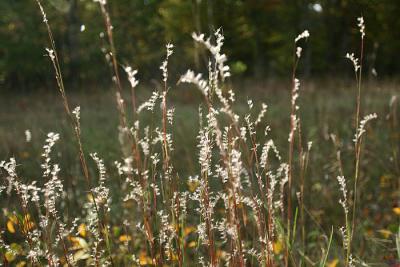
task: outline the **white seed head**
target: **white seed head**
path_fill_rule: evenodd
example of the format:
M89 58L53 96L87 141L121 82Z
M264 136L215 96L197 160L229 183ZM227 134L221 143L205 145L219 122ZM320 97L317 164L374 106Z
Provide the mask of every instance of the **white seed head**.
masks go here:
M79 125L80 119L80 106L77 106L72 112L75 116L76 119Z
M359 30L361 34L362 40L365 36L365 25L363 17L362 16L357 18Z
M32 137L31 132L28 128L26 131L25 129L25 134L26 142L29 142L27 143L31 142Z
M195 75L195 74L192 70L188 70L184 75L182 75L179 81L180 82L187 83L191 83L197 86L200 91L206 96L208 95L209 90L209 86L207 82L203 79L202 78L202 74L198 73L200 74Z
M307 39L310 35L308 30L306 30L304 31L295 38L295 43L296 43L302 39Z
M47 48L46 49L47 53L51 60L54 61L55 59L55 55L54 50Z
M339 199L339 202L343 208L344 211L347 216L348 212L347 197L347 192L346 181L344 177L345 176L337 176L337 179L340 186L340 190L342 193L342 197L343 198Z
M365 128L367 123L372 120L377 118L377 114L375 113L367 115L366 115L361 121L359 126L357 130L354 139L352 140L356 143L359 141L362 136L366 131L366 129Z
M301 56L302 48L301 47L297 47L296 50L296 54L299 59Z
M350 60L353 64L355 72L357 72L360 68L361 66L359 64L359 59L354 56L354 53L346 53L346 58Z
M128 79L130 83L132 88L134 88L138 85L139 81L135 78L135 76L138 72L137 70L133 70L132 67L128 66L127 66L125 67L124 68L124 69L128 76Z

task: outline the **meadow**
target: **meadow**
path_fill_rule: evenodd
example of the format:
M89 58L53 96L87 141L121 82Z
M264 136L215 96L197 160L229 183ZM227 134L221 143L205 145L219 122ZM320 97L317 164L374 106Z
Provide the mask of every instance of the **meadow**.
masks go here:
M43 10L43 19L49 35L49 71L53 71L57 82L52 92L33 92L25 94L5 94L0 100L0 166L2 179L0 200L2 205L0 252L4 266L238 266L398 266L400 258L399 198L400 166L399 84L396 80L362 79L362 48L359 60L350 54L345 59L353 66L356 79L325 78L320 81L297 79L297 67L301 62L302 45L310 36L306 30L294 39L293 68L292 78L285 81L245 81L232 78L223 46L224 38L219 30L211 40L200 34L193 34L192 38L210 52L208 74L200 75L190 70L174 81L168 76L169 60L176 48L167 43L165 60L160 63L159 81L155 86L136 80L136 70L119 64L113 41L111 22L104 1L99 2L105 22L109 48L105 58L111 67L111 77L115 84L110 88L92 88L71 92L64 85L61 66L49 23ZM361 46L365 35L363 20L359 18L358 23Z

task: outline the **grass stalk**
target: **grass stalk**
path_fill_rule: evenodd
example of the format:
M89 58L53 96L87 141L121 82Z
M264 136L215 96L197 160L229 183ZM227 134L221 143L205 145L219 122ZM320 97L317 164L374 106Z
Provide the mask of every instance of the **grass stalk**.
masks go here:
M99 232L103 234L107 244L108 244L108 228L103 224L98 207L96 201L96 197L91 187L90 178L87 164L81 140L80 124L73 116L70 108L64 85L63 78L60 65L56 47L51 28L49 24L44 10L40 0L36 0L37 3L42 13L43 17L43 21L46 26L51 48L51 50L48 50L49 56L52 62L55 73L58 86L63 102L64 108L73 128L76 139L78 145L79 155L81 166L84 176L86 180L88 189L91 196L92 197L95 210L98 217L99 225ZM109 254L109 258L112 265L113 265L113 261L110 249L107 245L107 247Z

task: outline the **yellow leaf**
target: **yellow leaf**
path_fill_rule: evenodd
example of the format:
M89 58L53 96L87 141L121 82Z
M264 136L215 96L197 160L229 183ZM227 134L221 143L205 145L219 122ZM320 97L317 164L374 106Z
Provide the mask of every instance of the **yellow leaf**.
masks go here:
M10 217L9 215L9 220L15 224L18 224L18 219L16 215L11 215Z
M93 198L92 194L87 194L87 198L89 202L93 203L94 201L93 202Z
M282 252L283 246L283 245L281 241L279 240L275 242L273 242L273 250L275 254L280 254L281 250Z
M197 188L199 186L199 182L193 181L191 182L186 183L188 184L188 187L190 192L194 192Z
M178 257L177 254L174 253L174 252L170 252L169 251L168 256L171 261L178 261Z
M69 237L69 239L72 243L73 244L72 249L76 249L74 250L81 249L86 249L88 248L88 244L87 244L86 240L80 237Z
M226 252L222 250L217 249L219 250L216 251L216 254L217 258L225 258L226 254Z
M382 234L383 237L387 239L388 237L389 239L389 237L392 233L391 231L384 229L382 229L378 231L381 235Z
M149 265L153 265L153 262L151 258L147 256L147 255L143 250L141 253L140 251L139 258L139 262L141 266Z
M185 227L184 230L184 236L186 236L195 231L196 229L196 227L192 226L187 226L189 227Z
M188 243L188 247L191 248L196 247L197 244L196 241L192 241Z
M13 226L18 224L18 220L16 216L16 215L12 214L14 215L8 216L9 220L6 225L7 226L7 230L11 233L15 233L15 226Z
M87 236L86 235L86 225L83 223L78 226L78 231L79 235L81 235L83 237Z
M396 215L400 216L400 207L395 207L394 209L393 207L393 211Z
M18 262L16 265L16 267L22 267L26 266L26 261L20 261L22 262Z
M10 250L6 251L5 256L5 257L7 261L7 262L11 262L15 260L16 256L14 252L15 251Z
M131 240L131 237L128 235L122 235L119 237L119 241L122 242L126 242Z
M336 267L339 262L339 260L337 259L335 259L333 260L329 262L328 262L326 266L329 267Z
M14 224L10 219L7 223L7 230L11 233L15 233L15 229Z
M10 244L10 248L14 253L14 254L18 255L23 253L23 249L22 249L21 245L20 245L16 243L12 243Z

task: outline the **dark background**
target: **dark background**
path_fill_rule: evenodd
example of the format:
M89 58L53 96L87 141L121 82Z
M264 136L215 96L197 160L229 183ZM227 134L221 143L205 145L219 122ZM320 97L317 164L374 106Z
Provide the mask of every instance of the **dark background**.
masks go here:
M400 50L400 0L323 0L315 1L293 0L109 0L108 6L113 23L118 56L121 64L128 64L139 69L139 77L141 81L160 78L159 67L165 53L164 43L171 42L175 45L175 54L171 60L170 69L172 79L176 78L188 68L204 69L209 55L200 47L196 48L191 36L193 31L209 34L221 26L226 39L224 51L228 56L234 77L253 79L280 79L290 77L294 37L305 29L310 31L311 37L304 46L303 59L300 70L302 77L317 78L335 78L352 77L351 65L344 57L347 52L357 53L360 41L356 18L363 15L366 22L365 75L371 78L375 68L378 79L396 76L399 72L400 62L397 56ZM111 81L102 50L107 51L106 43L99 35L105 30L98 4L90 0L42 0L44 5L62 61L65 78L70 90L105 85ZM38 6L34 0L1 0L0 5L0 84L3 90L21 91L54 88L54 79L49 61L45 56L44 48L48 46L46 31ZM81 32L81 25L85 25L85 30Z

